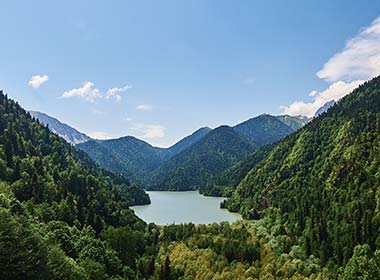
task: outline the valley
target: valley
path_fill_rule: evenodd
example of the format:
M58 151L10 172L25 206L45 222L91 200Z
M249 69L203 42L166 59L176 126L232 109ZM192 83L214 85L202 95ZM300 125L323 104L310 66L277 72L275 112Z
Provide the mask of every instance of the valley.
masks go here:
M0 31L2 35L0 78L0 280L380 280L380 0L352 1L217 1L213 0L171 1L80 1L37 1L2 1Z
M56 277L60 275L83 277L100 273L104 276L115 274L126 278L179 279L186 276L202 279L209 273L222 279L228 275L244 275L245 279L266 277L274 274L286 278L298 275L302 278L319 279L344 277L355 271L354 263L363 258L370 263L377 263L377 229L378 213L377 209L378 153L380 84L380 77L362 85L351 94L295 132L276 143L256 147L250 155L228 169L213 181L209 181L210 187L222 192L228 190L230 198L203 197L196 192L148 192L151 198L139 187L130 183L123 177L100 168L86 155L34 120L29 114L5 95L0 94L1 132L1 216L0 233L9 239L8 244L0 240L0 252L17 264L12 270L6 267L2 275L6 279L26 275L31 279L38 278L33 271ZM229 127L222 127L202 136L206 143L222 139L219 133L233 137L235 132ZM252 147L249 142L233 140L234 147ZM218 208L219 202L225 208L253 221L241 221L240 216ZM192 269L198 262L210 264L196 272ZM13 238L20 239L24 247L16 247ZM119 267L113 267L112 259L118 259ZM375 276L380 268L371 264ZM22 236L17 235L17 227L22 229ZM18 262L26 257L30 263ZM24 255L31 251L32 259ZM58 267L56 263L63 263L64 267ZM189 149L197 147L196 142ZM225 221L236 222L231 225Z

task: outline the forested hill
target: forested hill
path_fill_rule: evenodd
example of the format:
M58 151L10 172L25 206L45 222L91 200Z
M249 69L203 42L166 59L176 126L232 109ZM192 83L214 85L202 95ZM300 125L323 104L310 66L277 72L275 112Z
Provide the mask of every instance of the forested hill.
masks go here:
M122 174L132 181L142 184L146 178L147 174L161 164L165 153L164 149L154 147L147 143L134 137L129 136L116 139L104 140L93 140L78 145L76 146L88 154L100 165L105 168L114 172L117 172Z
M237 186L241 181L248 173L251 169L268 155L273 148L274 144L268 144L256 150L252 153L248 154L244 159L238 162L222 172L222 173L216 176L212 176L205 184L200 185L199 190L202 194L210 196L215 196L230 197Z
M249 139L258 146L261 146L275 142L281 139L295 131L292 127L286 124L277 117L266 114L259 115L261 116L250 119L235 126L234 130L243 135Z
M247 218L259 218L266 208L279 208L286 217L289 224L289 236L302 236L307 255L311 254L322 259L322 264L331 259L339 264L346 263L351 256L355 245L366 243L373 249L380 249L380 171L380 76L362 85L351 94L345 97L327 111L316 118L299 131L277 144L269 154L255 166L240 183L232 197L225 205L229 210L239 211Z
M80 196L85 196L89 207L92 203L88 203L92 198L100 194L112 196L119 196L123 198L125 206L149 203L149 198L139 187L130 184L125 178L113 174L98 167L86 154L67 143L57 135L49 131L49 129L33 119L30 114L23 109L0 91L0 180L9 185L19 201L33 200L34 204L59 202L70 197L72 204L85 203L78 200ZM96 216L87 221L101 219L106 219L106 217ZM104 206L105 213L109 210ZM82 217L88 220L89 217Z
M238 134L233 128L226 126L222 126L211 131L202 139L189 148L175 156L170 160L166 162L152 173L149 189L156 190L189 190L196 189L214 175L218 174L241 159L246 155L255 150L257 146L244 137Z
M206 127L198 130L192 134L186 137L174 145L168 148L164 148L154 147L146 142L131 136L123 137L117 139L103 140L91 140L76 146L85 152L96 162L105 169L122 174L133 182L143 185L146 185L152 171L177 154L190 147L209 133L211 129Z
M220 196L231 192L236 183L252 168L251 160L247 159L245 166L242 162L239 167L225 173L222 173L228 168L247 157L258 148L264 145L278 141L297 130L307 122L305 118L285 116L273 116L265 114L248 120L233 127L222 126L213 130L191 147L185 150L163 164L151 173L148 189L155 190L188 190L197 189L207 195ZM236 175L235 171L240 172L239 179L232 175ZM259 159L255 156L254 160L255 162Z

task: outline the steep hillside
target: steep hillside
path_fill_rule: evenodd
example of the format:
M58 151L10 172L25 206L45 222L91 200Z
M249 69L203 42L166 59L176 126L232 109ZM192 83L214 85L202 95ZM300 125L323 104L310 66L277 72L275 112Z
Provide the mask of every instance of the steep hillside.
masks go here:
M189 190L197 188L213 176L221 172L241 159L246 155L254 150L256 146L243 137L236 133L233 128L226 126L221 126L208 133L203 139L174 157L165 163L152 173L152 182L149 189L172 190Z
M87 154L100 166L105 169L117 174L121 174L130 180L134 182L138 181L138 174L137 167L133 166L128 166L119 156L115 154L110 150L105 147L97 140L91 140L84 143L79 144L76 146Z
M275 117L270 115L261 115L242 123L232 128L223 127L225 131L218 128L208 133L207 136L200 140L197 144L202 149L189 149L184 151L161 166L152 173L149 189L176 190L199 189L203 194L219 196L230 193L239 181L235 180L241 180L252 167L251 161L247 160L238 165L235 169L228 171L224 174L220 174L234 164L243 159L260 146L278 141L302 126L306 121L302 118L286 116ZM233 160L225 160L223 164L220 163L225 155L228 159L229 151L233 148L239 152L233 158ZM240 146L242 142L249 143L253 148L240 150ZM260 151L256 156L252 155L256 163L262 154ZM214 141L210 141L208 136L212 135ZM239 178L230 175L239 173ZM217 134L211 134L216 130ZM291 125L285 124L285 121ZM231 129L236 132L232 133ZM165 181L167 185L165 188Z
M230 197L237 186L253 167L266 157L273 148L273 144L268 144L258 149L252 153L248 155L242 160L227 169L217 176L213 176L207 183L200 186L200 192L204 194L204 195Z
M260 163L256 165L240 183L232 197L224 204L228 209L241 212L246 218L258 218L266 208L278 207L291 226L288 233L291 236L302 236L307 255L311 254L320 258L323 264L331 258L339 264L346 263L352 255L355 245L366 243L372 248L380 248L379 230L380 226L379 194L380 174L379 170L380 162L380 76L364 84L327 111L316 118L299 131L277 144L269 154Z
M57 134L67 141L67 142L72 144L74 145L85 142L91 139L91 138L84 134L71 127L68 125L61 122L57 119L40 112L36 111L29 111L30 115L39 120L42 124L47 125L52 132Z
M200 186L200 191L206 195L217 196L222 196L229 197L240 182L256 164L260 162L264 157L268 155L271 150L275 146L272 144L268 144L261 147L254 152L248 155L242 160L224 171L221 175L215 176L209 181L204 185ZM295 116L283 115L274 117L284 123L288 126L291 127L293 132L301 128L311 120L307 118L302 116ZM281 140L284 136L284 135L281 135ZM270 129L269 133L274 129ZM285 132L285 136L288 135ZM264 124L264 128L266 127Z
M265 114L256 117L248 120L235 126L234 129L237 132L243 135L258 146L261 146L278 141L293 132L294 132L294 129L277 118L277 117Z
M136 267L137 260L144 254L147 243L142 240L145 223L135 216L128 206L149 203L149 198L141 188L130 184L126 179L99 168L87 155L76 149L46 127L33 120L30 114L23 109L16 103L0 92L0 267L0 279L94 279L98 278L103 279L122 276L128 278L125 271ZM118 227L120 232L128 236L130 247L123 256L117 254L105 240L114 240L113 227ZM102 231L102 240L98 237Z

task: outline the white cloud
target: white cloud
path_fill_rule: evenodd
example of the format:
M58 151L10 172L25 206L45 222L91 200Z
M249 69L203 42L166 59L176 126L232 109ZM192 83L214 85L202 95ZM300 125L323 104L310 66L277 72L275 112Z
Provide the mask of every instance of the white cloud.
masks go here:
M165 135L165 127L164 127L160 125L154 125L148 124L134 123L132 127L130 129L137 131L137 132L141 134L136 137L146 139L163 138Z
M95 88L94 87L94 83L90 82L84 82L82 87L78 88L76 88L66 91L63 93L62 97L67 98L78 96L94 103L95 99L100 98L102 95L99 89Z
M118 94L126 91L132 88L132 86L128 85L125 86L120 88L117 88L117 87L109 89L105 95L105 98L108 99L114 96L115 96L117 102L120 102L122 98L120 94Z
M46 75L34 75L36 76L32 76L28 83L29 85L30 86L36 89L40 87L43 84L49 80L49 77Z
M321 70L317 74L318 77L331 83L327 89L321 92L314 90L308 94L312 99L310 102L296 101L288 106L282 106L283 112L290 115L304 115L309 117L313 116L316 111L327 102L333 100L338 100L351 92L366 80L370 79L375 76L380 75L380 18L376 18L370 26L363 29L359 34L347 41L346 45L342 51L335 54L326 62Z
M340 80L349 81L361 79L362 80L367 80L372 78L375 76L380 75L380 17L375 20L372 23L369 27L365 28L357 35L348 41L342 51L336 54L325 63L322 69L316 74L319 78L324 79L330 82L334 82Z
M75 88L64 92L62 96L63 98L78 97L84 98L86 100L91 102L95 102L96 99L100 99L102 98L109 99L113 97L115 98L116 102L120 102L122 98L122 96L118 93L120 93L124 92L133 87L126 85L126 86L119 88L114 88L108 89L106 93L103 93L98 89L94 87L94 83L89 81L83 83L82 87L78 88Z
M311 97L313 97L317 95L318 93L318 91L316 90L314 90L310 92L309 95Z
M115 136L103 131L94 131L92 132L86 132L87 135L94 139L103 140L111 139L115 138Z
M153 109L153 106L148 104L140 104L142 105L138 105L136 108L137 110L144 111L149 111Z
M308 95L313 96L313 100L310 102L296 101L288 106L283 106L282 108L284 113L290 115L303 115L309 117L314 116L315 112L327 102L333 100L337 101L343 97L351 92L361 84L365 81L362 80L358 80L348 83L343 81L339 81L332 84L325 90L321 92L313 91L313 95Z

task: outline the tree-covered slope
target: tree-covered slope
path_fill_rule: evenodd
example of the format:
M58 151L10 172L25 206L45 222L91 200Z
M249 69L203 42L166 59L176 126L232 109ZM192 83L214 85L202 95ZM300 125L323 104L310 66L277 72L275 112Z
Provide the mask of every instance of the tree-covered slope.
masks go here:
M184 150L190 147L209 133L210 129L205 127L198 130L192 134L184 138L174 145L168 148L162 148L154 147L147 143L134 137L129 136L116 139L106 140L91 140L76 146L85 152L97 163L102 167L113 172L119 173L125 176L131 181L142 185L146 185L148 181L150 172L157 168L163 163Z
M233 128L226 126L221 126L208 133L202 140L175 156L170 160L166 162L156 170L152 174L151 184L149 189L172 190L187 190L196 189L203 184L214 175L218 174L241 159L246 155L254 150L256 146L246 139L235 132Z
M243 159L235 164L224 171L219 175L213 177L205 184L200 186L200 192L204 194L204 195L230 197L237 186L241 181L255 165L261 162L269 153L273 147L273 144L269 144L259 148L255 151L247 156Z
M142 239L146 224L135 216L128 206L149 203L149 196L140 188L131 184L123 177L115 175L98 167L88 156L68 143L35 120L15 102L0 92L0 274L0 279L104 279L119 275L128 278L128 274L135 274L138 259L142 256L149 241ZM108 242L123 235L130 241L123 255L119 255ZM117 235L113 227L120 229ZM102 238L98 235L102 232Z
M257 148L266 144L272 143L281 139L295 131L305 123L303 118L284 116L277 117L269 115L261 115L230 128L223 126L210 132L195 145L193 149L191 148L179 154L152 172L149 189L172 190L176 190L199 189L203 194L218 196L228 194L253 166L251 161L247 159L232 170L224 171L246 157ZM253 161L257 163L264 153L260 152L252 156ZM255 147L250 149L242 148L242 143L251 143L247 146ZM233 149L235 154L232 158L228 157Z
M30 114L0 92L0 180L10 185L17 198L21 201L26 201L30 199L37 203L59 201L72 193L73 203L79 203L79 195L87 196L88 201L99 192L112 196L122 195L125 199L125 206L150 202L149 198L143 191L139 191L137 196L129 194L130 189L134 195L136 187L131 185L124 177L115 175L98 167L87 155L71 146L57 135L50 132L48 128L33 120ZM107 206L102 210L107 212ZM89 203L88 207L92 207Z
M277 117L266 114L264 114L257 117L250 119L235 126L234 130L243 135L249 139L254 143L259 146L261 146L275 142L281 139L295 131L294 129L277 118Z
M130 181L140 184L144 184L147 174L157 167L162 163L165 150L154 147L147 143L134 137L128 136L122 138L107 140L99 140L89 141L76 146L81 149L89 155L96 162L105 169L120 173L127 177Z
M126 163L120 157L109 150L96 140L92 140L82 143L76 146L87 154L100 166L105 169L117 174L120 174L129 179L133 181L137 175L135 172L136 167L132 165L133 166L126 166Z
M352 255L355 245L366 243L373 249L380 248L380 190L380 76L366 83L344 98L326 112L314 119L302 129L277 144L269 154L260 163L256 165L240 183L232 197L224 204L228 209L239 211L247 218L258 218L263 210L272 207L279 208L287 218L290 236L302 236L307 255L312 254L320 258L323 264L330 259L339 264L346 263Z

